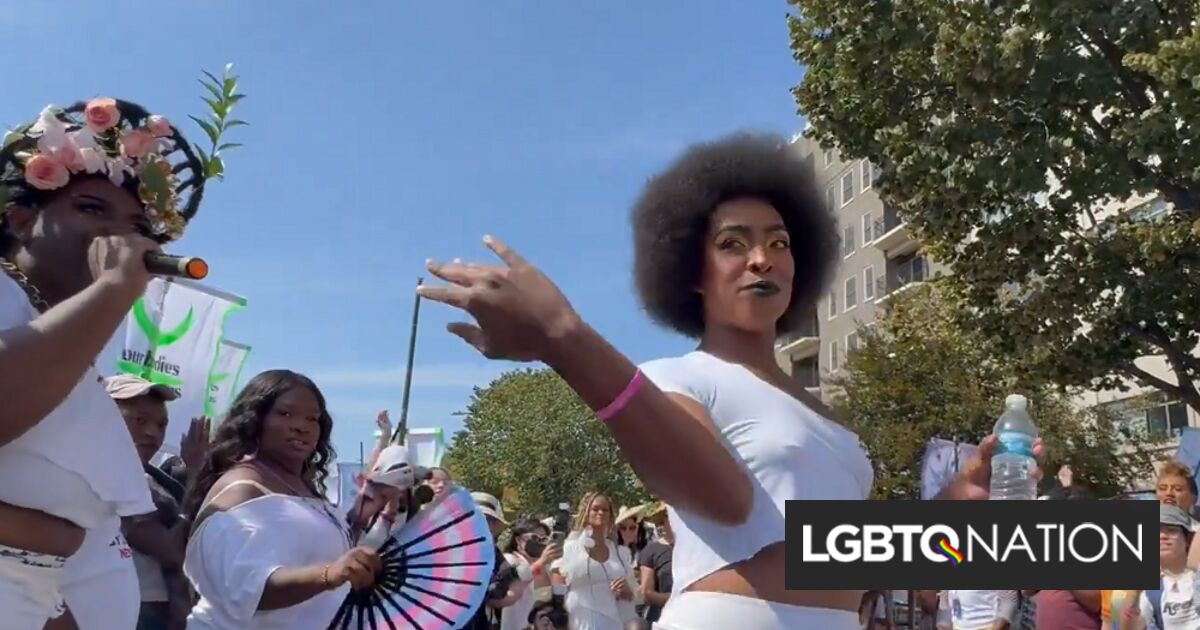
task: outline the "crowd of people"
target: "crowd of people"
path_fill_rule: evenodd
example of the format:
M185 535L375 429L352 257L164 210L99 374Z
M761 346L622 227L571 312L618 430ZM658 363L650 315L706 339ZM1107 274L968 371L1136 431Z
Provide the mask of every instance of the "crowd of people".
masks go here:
M103 377L93 362L150 281L143 257L177 236L194 213L204 173L188 177L196 156L180 133L163 118L125 101L98 99L66 109L49 108L0 148L0 269L0 607L4 629L163 630L307 629L325 626L351 591L374 585L383 563L378 552L362 542L382 516L399 525L418 505L372 476L393 454L382 448L352 509L343 515L325 500L334 423L317 383L290 370L267 371L249 380L211 435L203 418L196 421L182 456L161 469L148 463L162 445L167 403L178 393L130 375ZM808 171L781 137L741 134L693 146L649 182L632 211L636 286L647 312L658 322L698 341L696 351L637 365L585 323L550 278L497 238L484 238L497 264L429 262L428 269L445 284L421 286L422 297L467 311L474 321L449 327L488 358L542 362L558 373L603 422L640 479L661 505L623 508L599 492L582 497L568 526L556 515L509 523L497 498L477 493L473 498L503 546L472 628L606 630L648 626L669 630L808 628L844 630L864 628L862 609L881 595L857 590L797 591L784 586L784 505L787 500L868 500L873 468L856 435L832 420L828 408L776 364L774 344L824 291L838 256L834 221ZM1178 552L1190 544L1190 522L1177 513L1196 498L1190 471L1163 521L1163 597L1143 596L1174 620L1190 583ZM1070 629L1058 606L1098 620L1104 597L1091 592L1049 591L1036 595L1040 628ZM994 438L988 438L938 500L987 500ZM947 593L955 628L969 628L979 607L1008 615L1013 595ZM441 470L425 481L437 496L454 482Z

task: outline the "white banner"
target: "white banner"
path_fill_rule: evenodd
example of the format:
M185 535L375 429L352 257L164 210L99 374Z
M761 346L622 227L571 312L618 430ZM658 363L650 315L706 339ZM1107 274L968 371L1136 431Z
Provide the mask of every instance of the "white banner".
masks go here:
M440 466L445 450L444 434L441 428L412 428L407 431L407 443L412 463L421 467L431 468Z
M213 370L226 318L245 306L245 299L185 280L154 278L102 355L96 367L102 374L129 373L175 388L181 397L168 405L169 421L162 453L178 454L181 439L193 418L204 416L208 401L209 377Z
M242 369L249 356L251 350L250 346L223 338L218 345L215 359L208 377L208 395L205 408L205 415L213 420L214 427L222 421L236 395Z

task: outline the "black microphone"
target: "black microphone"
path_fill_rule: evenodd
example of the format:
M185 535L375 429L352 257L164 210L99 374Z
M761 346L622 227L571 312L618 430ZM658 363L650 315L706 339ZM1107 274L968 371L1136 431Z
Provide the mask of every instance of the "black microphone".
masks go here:
M176 256L157 252L147 252L144 257L144 263L147 269L152 275L176 277L198 280L204 279L208 274L208 263L202 259L197 257Z

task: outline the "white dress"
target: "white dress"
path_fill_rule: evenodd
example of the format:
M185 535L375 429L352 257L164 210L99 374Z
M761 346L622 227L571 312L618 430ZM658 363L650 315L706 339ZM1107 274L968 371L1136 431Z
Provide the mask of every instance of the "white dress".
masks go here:
M623 630L625 623L636 618L635 601L617 599L610 589L611 581L622 576L635 596L637 591L632 559L628 548L616 545L611 541L605 541L609 550L608 559L602 563L595 560L588 555L583 536L577 536L565 541L562 558L554 563L554 569L565 578L568 590L563 604L569 616L570 630Z
M327 627L348 594L349 584L321 594L291 607L267 611L257 611L268 577L277 569L333 563L349 550L349 539L346 531L325 501L282 494L264 494L224 511L213 513L202 522L189 540L183 571L200 598L187 619L187 630L308 630ZM231 483L226 490L237 485L254 485L267 492L259 483L244 480Z

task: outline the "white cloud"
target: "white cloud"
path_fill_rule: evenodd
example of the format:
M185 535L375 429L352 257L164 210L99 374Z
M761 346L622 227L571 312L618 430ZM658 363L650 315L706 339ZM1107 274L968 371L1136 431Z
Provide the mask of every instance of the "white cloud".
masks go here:
M509 364L497 362L419 365L414 366L413 388L486 386L503 372L513 368ZM406 370L404 365L392 366L356 366L338 367L311 372L311 377L321 388L348 387L375 388L385 387L402 389Z

